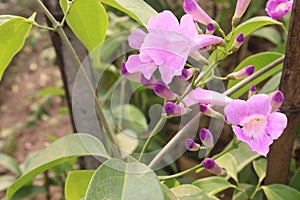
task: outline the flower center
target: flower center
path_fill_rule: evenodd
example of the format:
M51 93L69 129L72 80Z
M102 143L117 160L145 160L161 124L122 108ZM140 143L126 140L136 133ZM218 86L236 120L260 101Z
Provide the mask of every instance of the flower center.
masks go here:
M265 130L267 125L267 121L265 116L260 114L254 114L243 119L240 125L241 125L243 129L243 133L248 137L252 139L263 136L265 134Z
M286 8L286 4L287 6L286 2L285 2L278 4L276 7L276 11L285 10Z

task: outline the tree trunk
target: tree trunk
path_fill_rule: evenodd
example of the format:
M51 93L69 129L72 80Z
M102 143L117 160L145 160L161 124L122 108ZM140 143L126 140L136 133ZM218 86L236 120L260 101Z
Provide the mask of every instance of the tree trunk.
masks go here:
M286 50L286 54L284 64L280 87L279 89L283 92L285 96L285 100L281 109L287 116L288 120L288 124L286 129L280 138L273 143L267 158L268 159L267 172L265 183L268 184L272 184L276 183L287 184L288 180L289 169L293 146L295 140L295 136L300 119L300 75L300 28L299 24L300 18L300 0L294 0L292 13L291 14L291 19Z
M50 32L51 39L56 52L57 58L57 62L59 66L64 84L64 87L66 92L66 96L70 113L70 116L73 127L74 132L89 133L101 139L102 130L94 114L94 104L93 97L89 96L89 94L86 89L87 85L80 75L77 74L78 71L70 54L68 50L60 38L59 35L54 32ZM82 63L85 70L93 86L95 86L95 83L92 70L89 61L88 56L88 52L81 42L78 39L67 25L64 25L64 30ZM63 17L63 13L59 5L59 0L44 0L44 5L48 8L55 18L60 22ZM98 167L100 163L98 160L92 157L85 157L79 159L79 164L82 169L94 169ZM76 94L73 93L76 91Z

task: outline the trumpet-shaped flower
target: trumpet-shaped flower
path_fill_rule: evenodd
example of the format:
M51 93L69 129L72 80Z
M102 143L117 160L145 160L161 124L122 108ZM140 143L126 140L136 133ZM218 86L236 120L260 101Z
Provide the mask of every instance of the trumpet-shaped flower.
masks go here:
M252 0L238 0L237 3L235 11L233 18L233 21L235 25L241 18L247 9L251 1Z
M252 95L247 101L237 99L230 103L225 107L225 112L226 118L229 122L233 124L232 128L238 139L246 143L250 146L250 151L255 151L261 155L266 156L269 151L269 146L274 142L272 141L276 139L280 136L287 125L287 117L283 113L277 112L272 112L271 99L268 95L262 94Z
M184 0L183 8L186 13L191 14L194 20L198 21L198 22L206 25L210 23L213 23L213 21L209 16L198 4L195 0Z
M266 7L265 9L268 15L272 18L276 20L282 17L288 13L292 8L292 3L294 2L287 0L269 0L266 5Z
M209 104L213 105L224 106L231 102L232 100L232 99L223 94L219 93L215 91L202 89L203 88L197 88L188 93L188 94L183 100L183 101L187 107L191 106L195 104Z
M203 48L212 44L220 44L225 41L221 38L216 36L203 34L198 34L192 16L188 14L182 17L180 23L179 23L174 15L169 11L165 11L152 18L151 17L147 25L148 34L147 34L140 30L134 30L129 37L129 45L134 48L140 51L140 55L130 55L125 65L126 69L129 73L142 73L146 79L150 79L155 71L158 69L161 75L161 79L165 84L169 84L172 80L174 76L182 76L182 71L189 55L194 51L198 49Z
M203 162L203 164L204 168L213 174L218 175L222 175L226 173L225 170L224 170L215 162L213 158L205 158Z

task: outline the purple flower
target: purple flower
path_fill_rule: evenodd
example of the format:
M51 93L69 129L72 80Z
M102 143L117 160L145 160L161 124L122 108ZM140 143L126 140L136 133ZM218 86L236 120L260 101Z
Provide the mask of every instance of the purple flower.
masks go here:
M277 110L282 104L284 100L284 96L282 92L280 91L276 91L271 98L271 102L272 110L273 111Z
M269 0L266 5L266 7L265 9L267 13L271 18L276 20L282 17L288 13L292 8L292 6L293 2L288 0Z
M238 0L237 3L235 11L233 18L233 24L236 25L240 20L243 15L247 9L251 1L252 0Z
M204 158L203 164L204 168L213 174L218 175L223 175L225 172L226 171L222 169L214 160L215 159L210 158L206 158L205 160Z
M187 138L185 142L185 146L187 150L188 149L190 151L198 151L200 149L200 145L196 143L193 139L189 138Z
M247 66L244 68L236 72L234 72L228 75L227 78L229 79L236 80L243 79L247 77L248 77L254 73L254 69L255 69L254 65L251 65Z
M183 101L187 107L191 106L195 104L209 104L213 105L224 106L231 102L232 100L232 99L222 94L211 90L207 90L200 88L196 88L187 94L187 95L183 100Z
M189 55L195 50L203 48L212 44L220 44L225 41L221 38L213 35L199 34L198 33L191 15L187 14L182 17L180 23L178 22L176 17L169 11L165 11L152 18L151 17L147 25L148 34L138 30L133 31L129 38L129 45L134 48L140 51L140 55L130 55L126 64L126 70L130 73L142 73L146 79L150 79L155 71L158 69L160 73L162 81L167 85L171 82L174 76L182 76L182 71Z
M178 105L172 102L166 102L164 105L164 110L166 114L171 115L177 116L181 115L185 113L185 110L182 104L178 104Z
M167 100L172 100L176 99L176 95L161 81L156 81L158 82L154 83L153 87L153 91L160 97Z
M215 29L215 27L213 23L209 23L208 25L207 23L206 30L206 34L213 34L213 33Z
M194 72L194 70L190 68L190 69L183 68L182 73L180 77L186 80L188 80L193 76Z
M280 136L287 125L287 117L283 113L277 112L272 112L271 100L269 96L264 94L259 94L251 96L247 101L237 99L230 103L225 107L225 112L226 118L229 122L233 124L232 128L238 139L246 143L250 146L250 151L255 151L261 155L266 156L269 151L269 146L274 142L272 141L276 139Z
M199 133L199 137L203 145L204 144L206 147L211 148L214 146L213 136L211 132L207 129L206 128L202 128Z
M194 20L198 21L198 22L206 25L213 22L213 21L208 15L198 4L195 0L184 0L183 8L184 10L187 14L191 14Z
M141 75L142 74L138 72L136 73L129 73L126 68L126 66L125 68L126 64L124 61L121 65L121 74L128 79L134 81L139 82Z

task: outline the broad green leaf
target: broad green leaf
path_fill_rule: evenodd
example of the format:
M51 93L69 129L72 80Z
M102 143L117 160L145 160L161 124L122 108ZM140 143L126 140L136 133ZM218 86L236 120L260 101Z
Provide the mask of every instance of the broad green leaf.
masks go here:
M294 188L298 190L299 192L300 190L300 183L299 185L300 181L300 166L295 172L289 184L289 186Z
M88 189L86 196L86 200L93 200L101 198L102 199L128 199L133 200L148 199L163 200L164 196L158 179L155 173L147 166L141 163L134 162L126 163L124 161L117 159L110 159L102 164L96 171L93 176Z
M109 22L108 21L108 17L105 9L99 0L78 0L71 2L71 7L67 16L66 20L68 24L77 37L79 38L89 51L91 51L98 46L104 41ZM68 0L60 0L61 9L66 13L68 4Z
M229 188L235 188L236 186L228 182L224 177L213 176L211 177L203 178L193 182L192 184L199 188L204 192L209 195L213 195L218 193Z
M262 186L262 188L268 200L299 200L300 198L300 192L293 188L286 185L280 184L274 184L272 185Z
M69 172L66 180L65 189L65 195L67 200L79 200L84 197L87 191L88 186L93 175L95 171L96 170L80 170L76 171L73 171Z
M238 172L239 172L247 165L257 158L261 156L260 155L252 151L250 151L249 146L245 143L241 142L243 143L239 143L238 148L231 150L233 151L228 152L233 155L235 158L237 162L238 168Z
M143 0L99 0L106 4L115 8L125 13L134 19L142 25L145 26L147 23L150 17L157 15L157 12Z
M0 23L2 23L0 26L0 47L1 51L0 56L0 82L1 80L4 72L10 62L15 55L20 51L23 46L25 42L26 37L32 26L32 19L35 15L30 19L28 19L16 16L7 16L1 19L0 17Z
M271 18L266 16L257 16L259 17L254 17L244 22L235 28L234 33L227 45L227 47L231 47L234 42L235 38L239 33L243 33L245 37L252 33L254 31L264 26L271 25L279 25L283 27L282 23Z
M132 153L133 153L136 148L137 148L139 143L137 137L137 135L132 131L127 129L115 135L115 139L118 147L120 151L121 157L121 158L125 159L126 158Z
M39 151L37 154L33 155L31 159L27 161L24 171L21 177L18 178L9 188L6 195L7 200L11 199L15 192L32 179L37 175L42 172L53 167L58 164L63 162L69 159L78 157L91 155L94 156L100 156L106 158L110 158L105 150L103 145L98 139L93 136L89 134L72 134L59 139L53 143L43 150Z
M132 130L139 135L140 134L141 134L148 130L148 126L146 117L145 116L141 110L135 106L130 104L125 104L117 107L112 110L113 117L117 119L116 120L117 122L120 118L122 121L122 128L126 129L130 129Z
M282 74L281 72L280 72L276 74L269 80L268 81L262 88L259 92L260 93L270 93L276 90L278 87L279 86Z
M259 178L259 183L261 183L265 177L266 175L267 160L264 158L260 158L262 159L259 159L255 161L253 161L253 167L256 173Z
M0 191L6 190L15 180L16 178L14 176L8 175L1 175L0 178Z
M169 187L164 184L161 184L162 189L164 194L164 200L178 200L174 193L171 191Z
M21 173L20 168L19 170L19 165L13 157L12 159L12 157L2 153L0 153L0 166L2 166L8 169L15 174L19 176Z
M265 53L261 53L253 55L248 57L239 64L234 71L237 71L249 65L254 65L255 67L255 72L259 71L262 68L274 61L282 57L282 54L273 52L263 52ZM262 75L256 78L252 81L231 95L231 98L235 98L240 96L246 92L248 92L249 88L251 85L255 85L261 82L271 76L279 72L282 68L282 64L278 65ZM230 80L228 83L228 88L230 88L242 80Z
M232 178L237 182L238 182L237 171L238 173L237 161L236 161L234 156L229 153L227 153L215 160L218 165L222 168L225 168L228 176L229 175Z
M242 188L242 192L241 190L235 190L235 191L232 198L234 200L241 200L250 199L251 196L255 190L256 186L257 185L253 185L241 183L240 182L239 187ZM258 191L252 200L261 200L263 194L261 190L259 191Z
M264 27L262 28L257 30L252 33L251 35L254 36L262 38L268 40L273 43L277 45L281 43L281 37L278 31L278 30L273 27Z
M181 185L171 189L171 190L179 200L208 200L210 199L202 190L198 188L193 185L188 184L184 184L182 185Z

